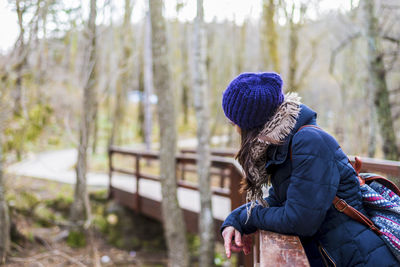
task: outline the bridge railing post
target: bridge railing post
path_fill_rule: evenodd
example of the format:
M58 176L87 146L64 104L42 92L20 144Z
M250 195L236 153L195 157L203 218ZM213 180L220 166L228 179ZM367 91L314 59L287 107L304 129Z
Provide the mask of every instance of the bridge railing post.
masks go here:
M108 198L110 199L112 196L112 189L111 191L112 183L112 179L113 165L112 160L113 152L111 147L109 147L108 152L109 172L108 170L108 183L109 181L108 188Z
M234 165L230 165L230 192L231 206L231 210L233 210L245 203L245 196L239 193L240 189L240 182L242 178L242 174ZM251 254L246 256L241 252L238 256L238 266L242 266L249 267L254 265L253 256L255 254ZM255 251L252 252L255 253Z
M231 165L229 169L230 173L230 192L231 206L231 210L233 210L240 206L240 205L244 203L243 199L240 195L239 193L240 187L241 174L240 173L234 165Z
M135 167L136 185L136 196L135 200L136 204L136 208L137 212L140 212L140 189L139 185L141 184L139 183L140 177L140 155L136 154L135 161Z

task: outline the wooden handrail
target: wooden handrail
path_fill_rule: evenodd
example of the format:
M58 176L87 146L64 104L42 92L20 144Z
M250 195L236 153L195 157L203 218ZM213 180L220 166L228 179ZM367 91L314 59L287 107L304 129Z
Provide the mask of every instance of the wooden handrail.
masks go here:
M362 160L362 165L361 172L373 172L380 173L386 176L399 177L400 177L400 162L396 161L387 160L371 158L363 157L358 157ZM349 157L352 163L354 163L354 156Z
M140 172L140 159L144 160L148 159L152 160L159 159L159 152L131 149L114 146L110 146L108 151L109 157L109 171L110 181L109 185L111 186L112 174L113 172L137 176L136 183L137 192L139 192L139 180L142 179L157 181L161 179L156 175L147 174ZM231 199L231 208L232 210L244 203L244 199L238 194L239 184L242 174L241 167L232 159L225 156L228 155L228 151L221 153L212 153L211 159L211 167L220 169L220 171L212 171L211 174L220 176L220 180L219 187L213 187L211 192L215 195L227 197ZM181 176L184 176L184 172L196 172L196 168L185 168L185 165L195 165L197 161L197 156L192 152L195 150L184 150L176 156L177 167L183 165L181 169L183 172ZM135 157L135 165L134 170L130 170L114 167L112 159L114 154L117 154ZM194 190L198 190L198 184L188 182L183 179L177 181L177 185L180 187ZM135 201L138 208L140 205L140 196L137 196ZM225 188L225 179L230 179L229 188ZM229 170L229 174L226 174L227 170Z
M259 236L260 241L259 250L259 260L260 266L266 267L287 266L306 267L310 266L307 258L301 243L298 237L296 236L285 235L267 231L260 231ZM259 261L256 258L255 262Z
M235 157L236 153L237 153L237 149L229 148L222 148L216 149L214 148L210 150L212 155L226 157ZM197 150L195 149L191 149L187 148L185 149L180 149L181 153L187 153L196 154L197 152Z
M400 177L400 162L396 161L364 157L358 157L362 160L363 164L362 172L376 172L381 173L388 176ZM223 149L211 149L212 156L213 155L227 157L234 157L238 151L236 149L228 148ZM181 152L184 153L196 153L196 149L182 149ZM349 159L354 163L354 156L349 156Z

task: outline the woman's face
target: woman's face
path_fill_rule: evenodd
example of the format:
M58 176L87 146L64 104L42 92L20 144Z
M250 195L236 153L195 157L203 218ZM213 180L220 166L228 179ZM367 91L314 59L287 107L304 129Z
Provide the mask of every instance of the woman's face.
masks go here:
M241 135L241 128L237 125L231 121L228 122L233 126L234 126L235 129L238 134Z
M237 125L235 123L235 129L240 136L241 134L241 128Z

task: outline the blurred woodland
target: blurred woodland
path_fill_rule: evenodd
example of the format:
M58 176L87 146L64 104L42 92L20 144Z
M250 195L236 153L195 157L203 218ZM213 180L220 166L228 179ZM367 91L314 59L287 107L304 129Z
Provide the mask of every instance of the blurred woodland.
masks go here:
M197 13L197 19L203 23L196 26L196 19L188 21L180 18L190 0L151 0L139 5L139 0L113 1L109 0L73 1L49 0L8 0L6 7L14 12L19 29L18 37L11 49L0 52L0 156L3 163L0 167L0 215L4 214L3 167L28 157L32 154L53 150L79 147L77 166L77 183L70 218L82 227L88 220L88 189L77 184L86 182L84 176L88 170L107 172L107 148L112 145L156 150L168 143L160 133L159 117L168 113L172 119L164 125L176 124L175 142L193 138L206 136L212 147L239 147L239 136L225 118L221 106L222 93L230 81L241 72L275 71L283 76L285 92L299 92L303 102L318 112L319 125L335 136L347 154L400 160L400 3L396 0L348 0L347 8L320 9L322 0L259 0L260 16L248 16L243 22L215 19L204 23L202 14ZM157 16L148 9L152 6L173 5L176 11L174 17ZM205 95L199 96L193 88L204 88ZM196 131L206 129L196 123L208 124L209 129L202 133ZM140 9L140 18L132 16L134 9ZM157 28L158 20L165 21L165 27ZM160 76L164 69L168 69L169 76ZM161 30L163 36L151 32ZM204 110L208 113L206 117L201 117ZM171 89L163 91L165 85ZM173 106L174 112L167 110ZM0 260L5 259L0 252Z
M262 17L257 20L249 16L242 25L229 20L206 22L208 88L209 92L211 136L226 136L218 146L232 146L237 141L232 129L226 122L220 105L222 92L233 77L244 71L275 71L282 74L285 82L285 91L298 91L305 102L319 113L319 123L337 137L347 153L397 159L398 154L390 152L383 154L383 144L389 141L394 150L399 134L399 51L399 9L397 1L373 1L375 6L370 8L352 0L350 10L330 10L319 13L318 1L271 1L263 1ZM20 159L24 152L45 150L49 147L72 146L77 143L77 136L82 109L80 103L83 85L88 78L88 33L85 27L87 18L79 1L34 0L30 1L9 1L8 7L14 10L21 30L13 48L1 55L0 62L4 154ZM127 145L139 143L157 143L157 128L154 114L146 121L146 114L152 113L156 98L151 89L152 78L148 60L149 43L146 39L146 16L135 23L131 23L135 1L127 1L121 17L115 18L115 3L111 1L98 1L98 12L102 17L97 19L96 66L95 128L91 151L106 147L108 143ZM168 55L180 137L194 136L192 91L193 77L193 21L179 21L179 13L186 1L166 1L175 3L178 17L167 19Z

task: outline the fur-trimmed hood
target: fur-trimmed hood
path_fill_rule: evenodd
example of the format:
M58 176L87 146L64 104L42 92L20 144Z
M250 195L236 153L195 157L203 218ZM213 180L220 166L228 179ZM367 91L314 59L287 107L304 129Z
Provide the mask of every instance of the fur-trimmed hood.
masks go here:
M290 142L293 136L302 126L307 125L317 125L316 121L317 117L317 113L307 106L301 103L297 120L290 134L285 138L284 142L280 145L272 145L268 148L269 150L268 154L270 155L266 164L266 168L272 165L282 164L287 158L289 152L289 148Z
M267 122L257 136L253 141L250 155L252 159L256 161L262 157L265 153L267 149L270 145L278 145L283 143L290 134L294 128L296 124L297 119L300 112L300 97L295 93L290 93L285 95L285 99L283 103L278 107L274 114Z

